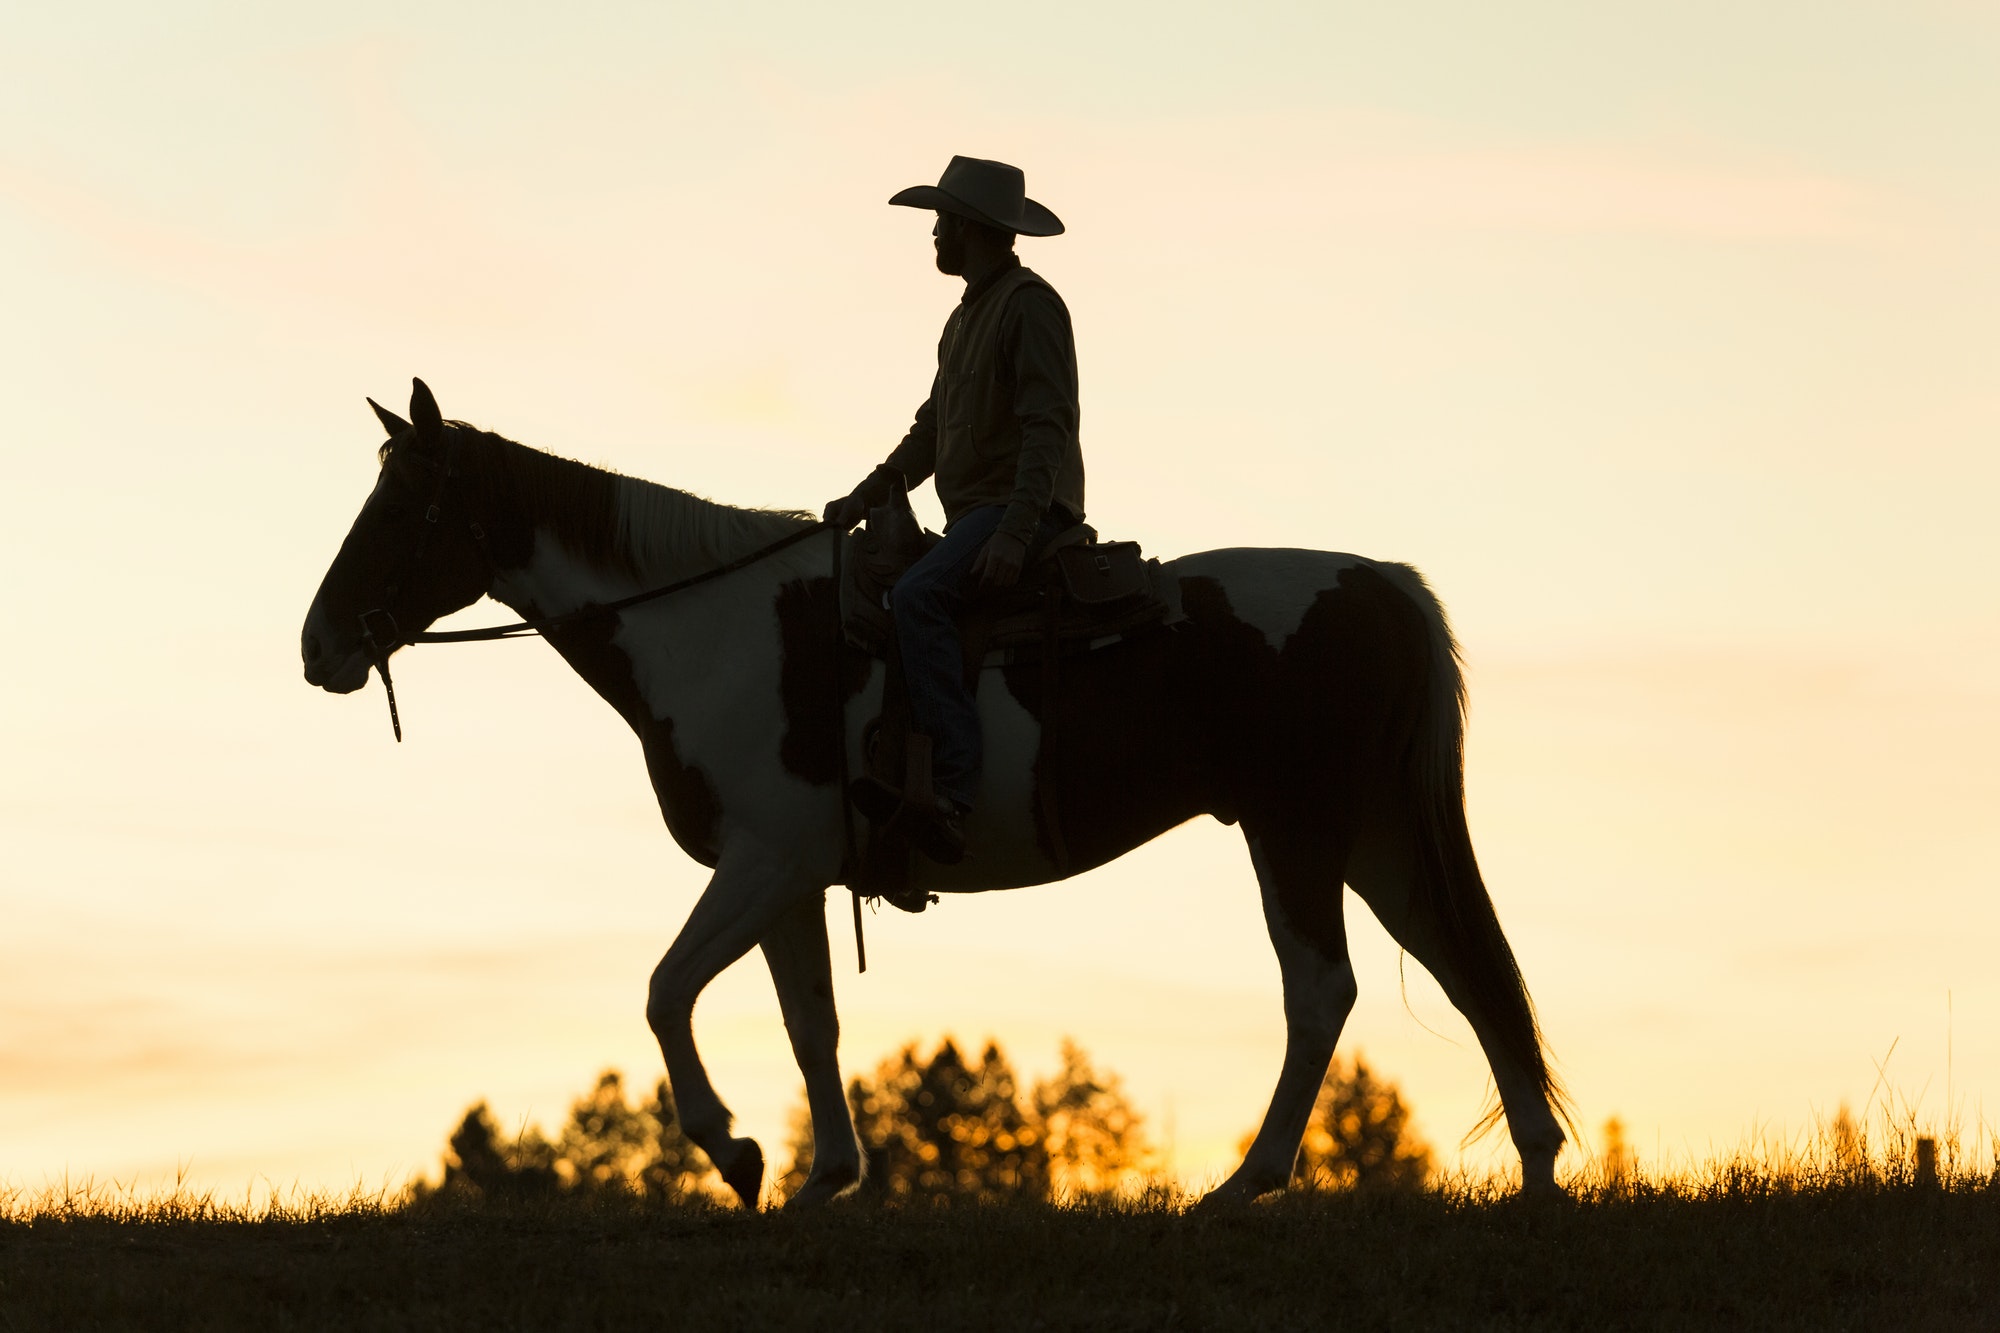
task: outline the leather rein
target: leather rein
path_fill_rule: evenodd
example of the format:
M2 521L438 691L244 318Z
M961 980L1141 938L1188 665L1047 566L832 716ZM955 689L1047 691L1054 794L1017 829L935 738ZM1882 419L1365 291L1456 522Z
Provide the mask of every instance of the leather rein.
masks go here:
M403 634L386 606L417 571L432 534L442 518L447 481L460 474L453 469L450 445L442 465L412 451L411 460L437 473L437 482L415 545L401 575L386 586L381 597L382 606L360 613L361 641L384 685L396 741L400 743L403 735L388 658L398 647L406 645L479 642L539 636L586 620L609 615L715 580L753 565L832 526L819 520L742 556L689 577L602 604L590 604L560 615L464 630ZM486 532L481 524L468 517L468 531L485 554Z

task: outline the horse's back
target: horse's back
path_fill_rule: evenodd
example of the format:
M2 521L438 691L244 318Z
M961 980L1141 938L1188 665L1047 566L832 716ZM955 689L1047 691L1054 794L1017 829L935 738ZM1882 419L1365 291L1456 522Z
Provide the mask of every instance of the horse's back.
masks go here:
M1182 603L1180 611L1187 615L1186 598L1207 593L1219 594L1233 618L1260 631L1273 649L1279 649L1296 633L1312 605L1324 595L1339 588L1343 572L1354 569L1379 570L1379 564L1356 555L1299 548L1231 547L1189 554L1162 564L1163 582L1170 595Z
M1435 653L1451 651L1441 609L1415 569L1346 553L1290 548L1228 548L1184 556L1163 567L1186 619L1180 654L1194 666L1179 673L1183 690L1199 700L1216 750L1231 756L1237 794L1258 785L1267 772L1283 770L1294 782L1338 764L1372 764L1403 745L1414 716L1431 701Z

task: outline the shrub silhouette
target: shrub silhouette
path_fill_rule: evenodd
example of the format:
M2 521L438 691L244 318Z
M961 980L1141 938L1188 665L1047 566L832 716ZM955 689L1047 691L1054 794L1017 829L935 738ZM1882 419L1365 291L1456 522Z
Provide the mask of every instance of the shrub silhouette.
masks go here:
M503 1138L485 1100L470 1106L448 1142L443 1181L434 1190L420 1182L415 1191L419 1196L438 1191L449 1194L472 1194L495 1199L516 1199L546 1196L559 1188L552 1147L535 1126L528 1126L511 1141Z
M1603 1149L1599 1159L1604 1191L1611 1197L1624 1197L1629 1195L1637 1177L1637 1153L1628 1143L1624 1122L1616 1114L1607 1120L1602 1131Z
M525 1199L560 1193L626 1192L653 1198L673 1198L699 1187L712 1170L680 1126L667 1082L660 1081L651 1100L636 1107L627 1103L620 1074L609 1070L601 1074L594 1088L573 1104L567 1121L553 1142L531 1124L511 1140L504 1138L484 1100L470 1107L448 1143L443 1180L435 1187L419 1184L415 1194L446 1193L471 1194L494 1199Z

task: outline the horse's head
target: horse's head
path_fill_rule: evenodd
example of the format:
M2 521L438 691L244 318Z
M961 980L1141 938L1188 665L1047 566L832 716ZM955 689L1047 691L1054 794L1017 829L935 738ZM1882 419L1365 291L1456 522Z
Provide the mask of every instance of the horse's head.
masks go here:
M381 663L408 635L422 631L437 619L474 602L489 588L494 570L484 549L474 487L468 473L478 453L476 431L443 421L435 398L421 380L414 380L409 422L368 400L390 436L380 450L381 468L377 481L317 591L304 624L301 647L306 682L336 693L350 693L366 685L371 665Z

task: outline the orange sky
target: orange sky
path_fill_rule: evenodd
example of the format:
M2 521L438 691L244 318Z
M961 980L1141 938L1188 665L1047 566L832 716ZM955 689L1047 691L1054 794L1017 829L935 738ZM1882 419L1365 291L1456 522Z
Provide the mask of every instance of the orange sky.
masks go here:
M881 204L959 151L1016 160L1071 232L1022 247L1076 314L1093 520L1162 554L1250 542L1348 549L1423 567L1452 611L1469 654L1472 824L1496 899L1588 1125L1617 1112L1645 1154L1697 1153L1867 1097L1893 1041L1890 1081L1934 1115L2000 1098L1996 801L1996 319L2000 304L2000 14L1985 4L1596 7L1550 0L1494 14L1477 5L1025 8L998 34L915 9L741 6L723 18L608 5L561 24L512 7L366 6L310 16L243 7L84 6L15 19L0 58L0 346L15 630L0 699L0 1182L82 1175L348 1184L428 1168L467 1101L551 1122L604 1064L652 1077L644 981L704 880L660 828L630 734L539 644L418 651L397 668L411 741L393 747L378 694L329 699L298 680L297 624L371 477L376 435L361 396L397 401L420 373L456 414L530 443L735 502L816 507L879 460L921 396L954 284L930 271L926 219ZM868 976L840 975L845 1066L858 1073L905 1040L994 1035L1033 1074L1068 1032L1125 1080L1190 1176L1219 1172L1270 1094L1282 1041L1275 971L1236 832L1202 823L1074 884L872 919ZM1343 1042L1405 1088L1423 1130L1448 1150L1475 1118L1485 1072L1462 1026L1415 968L1404 1010L1393 949L1354 907L1361 1000ZM749 1130L777 1142L799 1086L759 963L727 974L696 1015L714 1078Z

